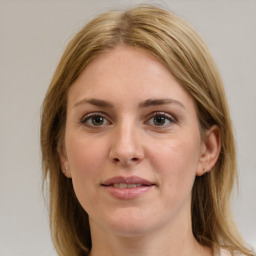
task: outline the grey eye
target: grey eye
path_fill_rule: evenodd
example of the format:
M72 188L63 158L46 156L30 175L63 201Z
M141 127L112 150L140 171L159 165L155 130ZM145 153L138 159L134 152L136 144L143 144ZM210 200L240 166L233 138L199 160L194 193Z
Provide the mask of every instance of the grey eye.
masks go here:
M99 126L104 124L104 117L100 116L93 116L95 117L91 117L91 123L95 126Z
M157 116L153 117L153 121L156 126L162 126L166 124L166 122L170 121L165 117L163 116L155 115Z
M82 118L81 123L89 127L98 127L110 124L110 123L103 115L97 114L91 113L93 114L90 114Z
M167 126L174 122L174 120L169 114L165 113L156 113L151 116L151 118L145 123L152 126L163 127Z

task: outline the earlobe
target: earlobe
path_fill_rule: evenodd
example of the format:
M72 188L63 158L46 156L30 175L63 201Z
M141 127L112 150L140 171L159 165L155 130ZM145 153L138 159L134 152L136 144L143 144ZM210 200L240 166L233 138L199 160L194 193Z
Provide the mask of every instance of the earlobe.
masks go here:
M200 176L204 174L212 169L217 161L220 153L221 145L220 130L218 126L217 125L213 125L210 129L206 131L202 142L200 160L199 158L199 163L197 171L197 176Z
M71 174L70 170L65 164L64 169L64 171L62 167L62 171L63 173L67 178L71 178L72 177Z
M68 178L71 178L72 177L71 174L69 161L67 155L66 149L64 145L61 145L58 150L58 153L60 161L62 173Z

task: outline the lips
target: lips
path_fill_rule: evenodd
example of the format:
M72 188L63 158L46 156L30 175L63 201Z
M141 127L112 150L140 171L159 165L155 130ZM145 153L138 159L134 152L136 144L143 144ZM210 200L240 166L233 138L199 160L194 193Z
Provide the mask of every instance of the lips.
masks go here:
M155 185L155 184L149 181L139 177L135 176L128 177L124 177L118 176L119 177L115 177L105 180L101 185L110 195L118 199L126 200L131 199L135 199L150 191Z
M135 176L126 177L118 176L119 177L115 177L108 179L101 184L104 186L111 186L123 188L131 188L143 186L150 186L155 185L149 181L139 177Z

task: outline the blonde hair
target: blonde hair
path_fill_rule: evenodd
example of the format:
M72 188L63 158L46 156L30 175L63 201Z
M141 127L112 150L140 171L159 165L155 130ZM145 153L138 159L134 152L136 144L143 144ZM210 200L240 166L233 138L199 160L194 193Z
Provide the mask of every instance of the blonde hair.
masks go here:
M172 13L163 10L157 7L148 5L133 8L124 12L115 11L102 14L91 21L77 34L67 47L56 70L42 106L41 138L42 160L44 176L44 181L49 175L50 207L50 223L53 240L57 251L60 255L88 255L91 248L91 239L87 213L80 205L74 193L71 179L66 178L61 171L58 151L63 139L65 130L67 95L72 84L91 61L101 53L120 45L140 48L146 50L158 59L162 64L166 66L193 99L195 104L202 133L213 125L217 125L220 129L221 139L221 152L217 162L213 169L206 175L196 178L192 193L192 202L191 206L193 234L200 244L208 246L221 246L233 251L237 250L247 255L252 255L252 251L247 248L240 236L233 221L230 206L230 196L237 175L236 170L236 153L230 116L222 81L216 66L207 47L196 32L184 21Z

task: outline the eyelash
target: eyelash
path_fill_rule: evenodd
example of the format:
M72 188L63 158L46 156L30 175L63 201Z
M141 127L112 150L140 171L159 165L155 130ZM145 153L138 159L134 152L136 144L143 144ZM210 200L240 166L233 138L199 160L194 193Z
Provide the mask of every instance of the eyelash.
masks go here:
M146 122L144 122L144 124L157 127L158 128L164 128L169 126L173 123L177 123L176 119L169 114L165 112L154 112L150 114ZM105 123L107 122L108 123L107 125L112 124L109 120L104 113L100 112L92 112L82 117L79 123L88 127L93 128L99 128L107 124ZM163 125L157 125L154 123L150 123L150 121L157 117L163 118L164 123ZM102 118L103 123L98 125L93 124L93 118L98 118L96 117ZM165 121L168 121L168 124L164 124L167 122ZM88 123L90 120L91 124Z
M93 122L93 118L98 118L96 117L103 118L103 122L107 122L106 121L110 124L112 123L109 121L108 122L108 118L106 118L105 114L101 112L92 112L94 113L90 113L82 117L81 121L80 119L80 124L85 125L89 127L97 128L98 126L99 128L103 125L98 125L88 124L88 122L90 119L92 123Z
M160 128L165 128L167 126L171 125L172 123L176 123L176 119L169 114L165 112L156 112L152 113L149 117L149 119L144 123L147 124ZM165 123L167 119L169 123L164 125L157 125L153 123L154 124L149 124L149 121L155 118L158 117L163 118L163 119Z

